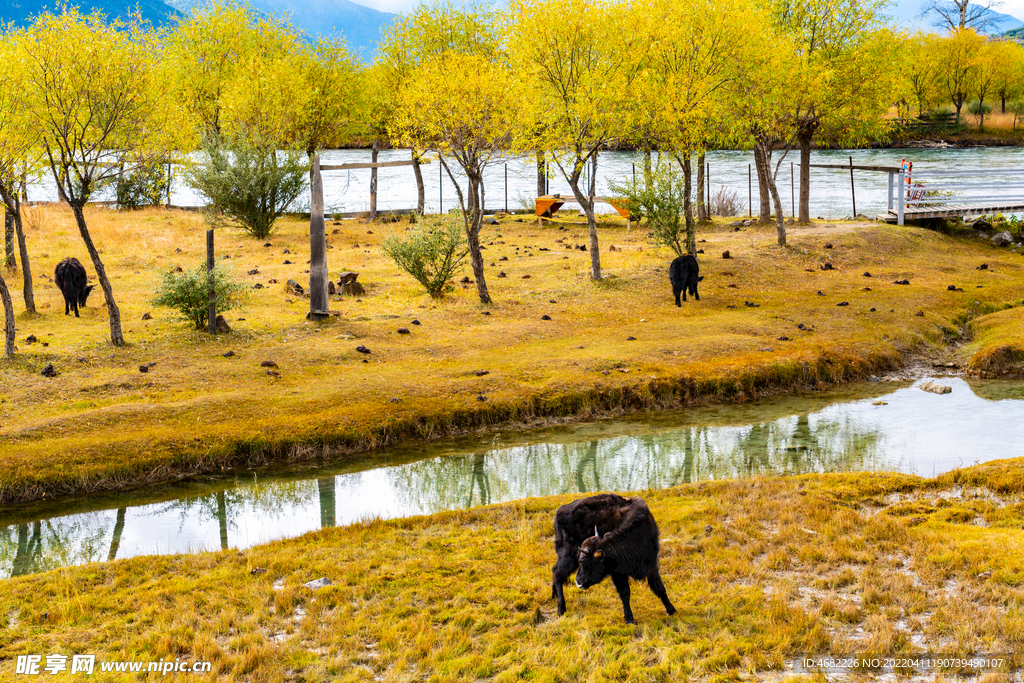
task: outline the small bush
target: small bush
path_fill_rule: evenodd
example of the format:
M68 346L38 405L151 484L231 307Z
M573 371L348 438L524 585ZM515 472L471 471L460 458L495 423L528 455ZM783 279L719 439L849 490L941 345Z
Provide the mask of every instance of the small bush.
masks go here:
M991 104L987 103L988 102L982 103L976 100L969 103L968 108L969 113L976 115L983 113L987 116L991 113L993 109Z
M382 240L381 247L385 254L420 283L432 297L438 298L453 288L449 281L465 259L469 251L461 223L450 216L424 216L418 225L405 235L393 235Z
M157 295L151 302L154 305L174 308L182 318L194 324L196 329L205 329L208 318L209 293L212 284L216 299L215 307L218 315L240 304L245 286L231 279L230 274L222 266L217 265L212 273L207 272L205 263L194 270L180 273L172 271L165 274Z
M212 224L232 223L241 227L256 238L263 239L270 235L274 223L301 193L308 184L310 164L304 152L296 150L281 151L243 136L228 138L209 136L204 142L205 161L194 165L187 173L187 183L207 197L206 218Z
M716 192L712 193L709 207L711 215L730 217L740 215L742 211L742 204L737 190L730 191L726 186L719 186Z
M166 163L158 162L140 167L130 172L119 175L116 181L116 195L118 207L122 209L136 209L146 206L155 206L162 205L166 199L170 184Z
M608 184L613 193L624 196L630 215L641 215L647 220L650 230L648 237L652 244L671 247L681 257L685 252L686 228L683 213L685 193L685 180L682 173L669 164L659 164L653 172L649 184L643 179L634 179L627 183L620 184L613 181Z

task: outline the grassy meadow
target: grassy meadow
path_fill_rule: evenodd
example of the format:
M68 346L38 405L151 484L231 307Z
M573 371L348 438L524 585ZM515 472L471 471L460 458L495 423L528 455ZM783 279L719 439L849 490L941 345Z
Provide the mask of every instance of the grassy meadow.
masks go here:
M164 273L177 266L190 269L205 259L204 225L198 213L159 209L123 213L92 207L87 215L120 306L127 348L111 347L101 293L96 289L80 319L63 315L63 299L51 280L54 265L65 256L77 256L94 276L69 211L55 206L29 207L26 223L39 315L29 316L20 309L20 277L9 277L16 303L18 352L0 376L0 503L115 488L280 459L314 458L485 427L590 416L703 401L732 401L848 380L896 367L913 351L999 374L1021 372L1020 309L997 312L1022 300L1024 258L970 236L954 237L919 228L842 222L790 228L790 246L778 248L773 227L731 228L723 221L701 229L701 300L674 307L667 275L671 252L649 246L643 227L629 231L620 219L602 219L603 282L589 280L589 254L574 247L587 243L584 220L567 211L538 228L533 217L504 216L484 234L488 281L495 304L482 306L473 284L457 284L453 294L436 301L382 255L377 242L406 224L350 220L328 223L330 274L353 269L368 291L361 298L336 297L330 305L341 314L327 323L305 321L309 301L285 291L286 279L308 284L308 221L282 218L267 245L234 230L217 233L217 257L251 288L245 306L226 315L234 331L212 338L150 302ZM959 347L961 329L981 331L971 346ZM260 364L267 359L278 363L274 377ZM49 362L59 373L52 379L40 374Z
M534 499L422 517L356 524L240 551L134 558L5 580L0 595L0 672L11 673L17 654L95 653L99 661L211 661L213 673L202 680L281 681L702 681L812 679L787 673L786 661L806 654L1014 653L1024 644L1024 523L1022 461L993 462L931 479L885 473L821 475L701 483L643 493L662 530L661 572L678 613L670 618L644 584L634 584L631 603L639 625L624 625L619 600L609 580L584 592L567 587L567 614L559 619L550 595L554 511L568 496ZM145 674L103 674L101 681L149 680ZM1012 680L1004 673L972 679L993 683ZM330 585L312 591L303 583L327 577ZM934 673L916 680L950 680L952 672Z

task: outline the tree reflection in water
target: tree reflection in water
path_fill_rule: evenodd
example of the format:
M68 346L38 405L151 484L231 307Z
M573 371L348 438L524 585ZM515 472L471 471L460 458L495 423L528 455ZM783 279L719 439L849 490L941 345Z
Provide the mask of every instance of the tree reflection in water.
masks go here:
M334 527L336 524L336 477L331 477L317 478L317 487L319 500L320 520L320 528Z
M112 536L110 548L107 559L111 560L115 559L120 543L125 521L126 507L120 507L117 512L117 516Z
M984 401L958 387L959 407L945 402L947 413L936 418L930 395L911 388L897 390L887 399L894 404L884 411L872 409L870 399L829 404L805 415L784 405L721 407L715 411L667 413L645 419L592 423L527 435L540 443L426 446L392 455L391 464L382 464L379 458L316 471L255 474L229 479L207 480L145 498L124 496L109 509L58 515L58 505L38 508L50 514L39 520L12 519L0 528L0 577L147 552L160 552L246 545L267 540L267 535L287 536L376 516L405 516L554 494L587 494L599 491L641 491L711 479L877 469L915 471L907 445L939 433L950 450L985 442L996 458L1000 441L985 441L984 424L1002 423L1021 409L1019 400ZM956 414L973 417L949 430ZM703 420L705 424L687 424L685 420ZM931 463L935 446L925 453ZM89 506L78 501L78 510Z

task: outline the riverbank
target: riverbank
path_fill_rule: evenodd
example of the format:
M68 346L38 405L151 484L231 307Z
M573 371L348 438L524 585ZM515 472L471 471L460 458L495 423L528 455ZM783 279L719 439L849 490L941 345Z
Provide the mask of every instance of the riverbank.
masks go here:
M213 676L231 680L455 680L701 680L783 680L790 660L806 654L1013 653L1021 646L1024 570L1021 501L1024 460L993 462L931 479L884 473L839 474L708 482L643 493L661 528L661 573L678 614L669 617L645 585L634 584L632 604L639 626L624 625L618 596L607 581L585 592L567 588L568 614L557 618L550 595L553 511L569 496L536 499L417 518L367 522L239 551L136 558L5 580L0 595L2 670L13 672L17 655L95 654L98 667L113 660L211 662ZM106 674L103 680L135 680L135 674ZM324 577L331 585L313 590L303 585Z
M473 284L459 284L452 295L436 302L381 255L379 238L405 225L343 221L328 226L330 271L357 270L367 294L332 301L341 316L324 325L305 322L308 301L285 290L286 280L307 281L308 223L284 218L267 245L230 230L217 234L218 255L252 290L246 307L227 316L234 331L212 339L148 304L165 270L200 264L204 248L202 218L189 212L154 210L120 214L95 207L89 219L121 308L128 348L110 348L105 311L94 296L81 319L62 315L62 297L49 280L37 279L38 316L18 315L18 353L0 378L0 503L123 488L280 460L315 459L500 425L531 424L717 401L740 401L779 392L813 389L895 368L911 353L926 353L963 365L969 361L947 347L973 315L1020 302L1024 258L978 239L873 223L817 222L808 228L791 227L789 247L778 248L773 228L732 228L725 220L701 231L701 300L674 307L666 275L671 253L648 246L643 228L628 232L620 220L602 218L601 239L605 281L590 282L585 224L570 213L538 229L532 217L505 216L485 234L487 273L495 305L481 306ZM70 214L55 207L30 208L29 243L37 273L49 274L61 257L83 254ZM58 376L40 375L51 362Z

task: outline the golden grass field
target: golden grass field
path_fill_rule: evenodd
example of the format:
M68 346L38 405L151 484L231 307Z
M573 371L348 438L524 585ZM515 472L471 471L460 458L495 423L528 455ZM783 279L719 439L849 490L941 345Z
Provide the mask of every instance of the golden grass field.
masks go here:
M568 587L566 616L558 618L550 592L554 511L569 496L535 499L416 518L360 523L248 549L179 556L139 557L5 580L0 595L0 672L11 681L17 654L94 654L102 661L211 661L213 674L179 675L175 679L266 682L297 681L648 681L811 680L787 674L786 661L807 654L857 655L1019 653L1024 642L1024 462L1015 460L990 463L928 480L908 475L865 473L708 482L643 493L662 530L661 573L678 613L670 618L645 585L634 585L632 604L639 625L625 626L618 597L608 581L584 592ZM102 681L152 680L153 674L102 674ZM1012 680L1003 672L970 679L990 683ZM313 591L302 585L323 576L333 584ZM949 672L902 680L957 680ZM79 680L80 676L44 676L49 680Z
M368 294L331 302L342 315L326 324L305 321L308 302L284 291L289 277L307 285L308 221L282 218L268 246L232 229L217 234L217 257L252 288L245 306L226 315L234 331L212 338L150 303L163 273L176 266L193 268L205 259L204 225L198 213L159 209L125 213L91 207L87 218L115 290L128 347L113 348L98 287L80 319L63 315L63 299L52 283L53 268L64 256L77 256L95 277L69 211L52 205L28 208L27 230L40 315L28 316L21 310L19 275L5 275L16 299L18 352L0 374L0 502L122 487L279 459L316 458L411 439L431 438L500 423L505 425L680 405L696 401L731 401L857 378L901 363L908 352L929 353L969 366L994 353L982 373L1021 372L1021 308L976 318L1022 301L1024 258L971 237L951 237L920 228L842 222L790 228L789 247L777 247L773 228L732 229L723 222L701 229L702 300L674 307L667 275L670 251L649 246L643 227L627 232L621 220L603 220L600 232L606 280L589 280L589 254L569 247L587 242L583 220L568 212L539 229L532 218L504 217L484 233L488 280L495 304L482 307L471 283L436 301L383 256L377 245L382 236L406 226L350 220L329 224L329 271L357 270ZM949 347L964 325L984 330L970 347ZM268 376L263 360L275 360L281 377ZM59 372L54 379L39 374L48 362ZM372 349L368 357L355 351L359 344Z

